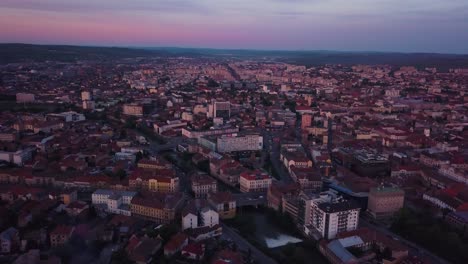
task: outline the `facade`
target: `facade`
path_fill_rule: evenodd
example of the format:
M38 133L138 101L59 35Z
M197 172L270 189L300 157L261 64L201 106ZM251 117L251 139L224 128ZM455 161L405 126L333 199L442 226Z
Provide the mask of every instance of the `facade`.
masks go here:
M301 128L303 129L309 127L311 127L312 123L313 116L310 114L303 114L301 118Z
M237 127L227 127L229 128L224 128L205 130L197 131L186 128L182 128L182 135L188 138L197 138L197 139L204 136L217 135L233 133L235 133L239 132L239 128Z
M215 208L219 215L219 218L223 219L227 219L234 218L236 214L236 200L231 196L233 195L229 192L220 192L216 193L209 193L207 198L210 205L211 205Z
M206 200L196 199L190 201L185 207L182 212L182 230L191 229L195 229L201 227L206 227L204 226L212 227L219 224L219 215L212 205L210 205Z
M387 218L393 216L399 209L403 208L404 200L404 191L398 188L386 187L380 187L376 188L372 188L369 193L369 196L367 210L369 214L373 217L377 219Z
M19 103L27 103L34 102L35 100L35 96L34 94L26 93L17 93L16 96L16 102Z
M134 116L143 116L143 106L135 104L125 104L123 107L123 112L125 115Z
M97 189L92 195L92 201L93 205L102 210L109 213L126 215L129 216L131 215L130 206L131 201L137 194L136 192L126 191L118 191L102 189Z
M217 181L213 178L209 176L206 174L196 174L191 177L191 188L194 193L196 198L206 198L207 194L211 192L217 192Z
M270 186L272 182L272 180L271 176L266 173L258 171L247 171L240 174L240 188L241 192L267 192L267 191Z
M182 193L174 193L168 194L156 193L152 193L144 196L135 196L131 201L130 206L131 214L142 218L154 221L158 223L168 223L172 222L175 218L177 213L183 204L184 200L184 197Z
M199 144L210 149L219 153L235 152L242 151L258 151L262 150L263 146L263 136L256 134L246 135L228 134L218 136L213 136L203 137L199 138Z
M71 237L72 236L75 229L75 228L70 226L58 225L50 234L50 243L52 247L54 247L62 245L68 242Z
M312 203L312 225L320 234L323 238L330 239L334 238L339 232L350 231L357 229L359 218L360 207L351 201L332 201L330 202L316 202Z
M231 110L231 106L229 101L225 102L213 102L213 118L219 118L228 119L230 118Z
M175 174L173 170L166 169L148 170L139 169L135 169L132 173L129 178L129 187L134 190L146 190L154 192L169 193L179 192L179 178Z

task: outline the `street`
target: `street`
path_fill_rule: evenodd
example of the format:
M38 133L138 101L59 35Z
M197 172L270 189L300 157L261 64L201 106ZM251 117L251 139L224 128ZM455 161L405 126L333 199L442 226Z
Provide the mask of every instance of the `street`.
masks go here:
M266 255L262 252L252 245L246 240L231 228L223 223L221 223L221 225L223 229L223 233L222 238L227 240L231 240L237 245L239 249L240 249L247 252L250 247L251 253L253 258L259 262L257 263L266 264L276 264L277 262L273 259Z

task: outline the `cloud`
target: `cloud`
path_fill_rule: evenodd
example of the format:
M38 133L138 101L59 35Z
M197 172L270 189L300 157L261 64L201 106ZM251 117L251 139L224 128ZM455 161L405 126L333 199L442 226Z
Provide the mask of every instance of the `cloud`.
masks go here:
M77 1L71 0L0 0L0 8L20 9L37 11L56 12L89 12L112 11L120 11L124 12L137 11L176 12L208 12L210 8L200 3L203 1L179 0L111 0L107 1L103 0L81 0Z

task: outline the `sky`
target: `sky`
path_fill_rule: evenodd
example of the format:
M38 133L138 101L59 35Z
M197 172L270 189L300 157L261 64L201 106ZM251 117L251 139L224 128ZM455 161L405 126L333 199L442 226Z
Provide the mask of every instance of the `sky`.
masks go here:
M468 54L468 0L0 0L0 43L64 44L77 45L155 47L190 47L242 49L369 51L427 52Z

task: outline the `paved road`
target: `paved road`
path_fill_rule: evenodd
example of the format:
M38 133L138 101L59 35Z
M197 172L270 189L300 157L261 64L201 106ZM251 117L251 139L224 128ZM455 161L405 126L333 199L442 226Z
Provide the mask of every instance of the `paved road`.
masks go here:
M288 183L293 182L291 178L283 165L280 160L280 147L279 142L275 142L273 139L279 137L279 132L275 132L264 129L262 132L264 139L264 151L268 151L270 153L269 157L270 159L270 163L282 182Z
M366 218L360 217L360 225L366 227L376 230L386 235L398 240L407 246L408 246L411 254L424 258L428 258L433 263L449 264L451 263L435 255L427 250L416 244L396 234L384 227L370 223Z
M246 240L231 228L223 223L221 223L221 225L223 229L223 238L232 240L238 247L240 249L244 251L248 251L249 247L250 248L252 256L257 261L262 264L276 264L277 262L273 259L266 255L262 252L252 245Z

